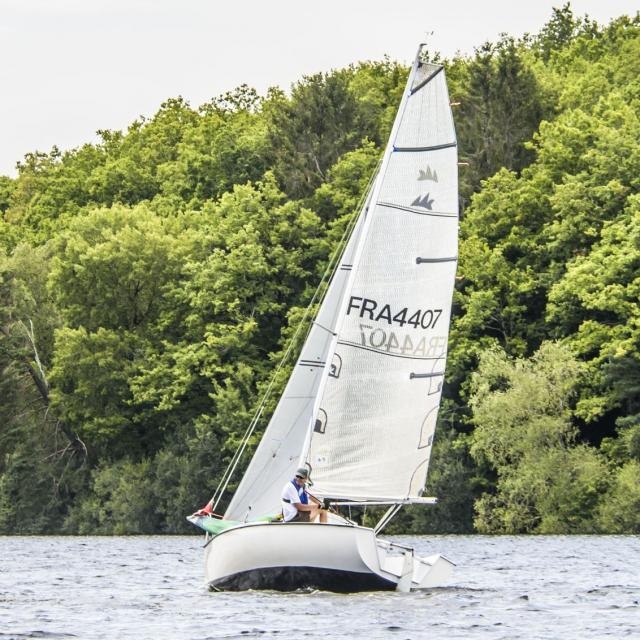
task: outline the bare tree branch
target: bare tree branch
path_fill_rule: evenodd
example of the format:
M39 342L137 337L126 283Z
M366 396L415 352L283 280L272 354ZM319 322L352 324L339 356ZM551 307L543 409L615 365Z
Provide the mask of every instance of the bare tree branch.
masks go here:
M35 343L35 337L31 320L29 320L31 327L31 332L21 320L20 323L28 337L34 355L34 359L38 368L36 369L29 358L23 355L18 355L17 359L27 371L37 390L46 408L45 415L45 420L50 407L49 386ZM57 418L55 420L56 428L61 430L67 438L75 453L77 453L84 462L88 458L88 453L86 445L80 438L70 427ZM7 338L11 338L11 334L8 328L0 325L0 333Z

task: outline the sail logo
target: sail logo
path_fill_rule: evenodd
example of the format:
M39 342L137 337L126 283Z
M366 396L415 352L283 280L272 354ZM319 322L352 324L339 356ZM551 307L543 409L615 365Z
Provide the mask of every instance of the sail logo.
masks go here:
M438 182L438 176L436 171L431 169L432 168L428 165L426 170L419 169L418 181L424 181L428 180Z
M434 202L434 199L430 197L430 193L428 193L424 196L418 196L411 204L411 206L424 208L428 210L432 210L432 206Z
M410 206L424 208L428 210L432 210L434 200L429 192L425 195L420 195L413 200ZM419 168L418 181L427 181L438 182L438 178L437 171L431 169L431 168L428 164L426 170L420 169Z

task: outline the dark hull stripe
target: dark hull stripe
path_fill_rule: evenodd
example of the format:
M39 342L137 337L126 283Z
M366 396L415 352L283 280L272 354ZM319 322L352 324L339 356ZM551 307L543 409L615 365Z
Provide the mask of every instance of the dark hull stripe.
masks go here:
M348 593L366 591L395 590L396 584L372 573L363 573L333 569L310 567L271 567L256 569L231 575L212 581L209 586L213 590L242 591L251 589L260 590L293 591L300 589L316 589L341 593Z

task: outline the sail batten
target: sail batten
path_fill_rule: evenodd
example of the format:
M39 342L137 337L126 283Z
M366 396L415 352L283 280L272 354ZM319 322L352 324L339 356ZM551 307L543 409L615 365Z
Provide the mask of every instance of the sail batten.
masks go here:
M414 94L427 84L439 73L444 69L441 65L434 65L422 64L421 66L428 75L422 79L416 84L414 80L414 85L411 89L411 94Z
M421 152L434 151L451 148L457 147L457 143L454 142L424 147L394 147L394 152Z

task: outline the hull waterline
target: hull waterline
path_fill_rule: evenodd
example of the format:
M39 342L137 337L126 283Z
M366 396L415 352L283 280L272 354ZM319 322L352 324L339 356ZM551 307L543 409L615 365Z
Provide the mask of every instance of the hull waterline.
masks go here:
M371 573L362 573L315 567L290 567L268 567L249 570L236 574L216 579L209 583L209 589L218 591L271 590L284 592L309 589L316 590L331 591L339 593L350 593L366 591L396 590L396 584Z
M454 565L440 555L418 559L410 548L377 539L372 529L348 525L297 523L265 524L252 523L228 529L208 541L205 547L205 570L207 583L212 590L246 590L250 589L288 591L300 589L318 589L344 593L364 591L393 590L407 590L434 586L446 580Z

